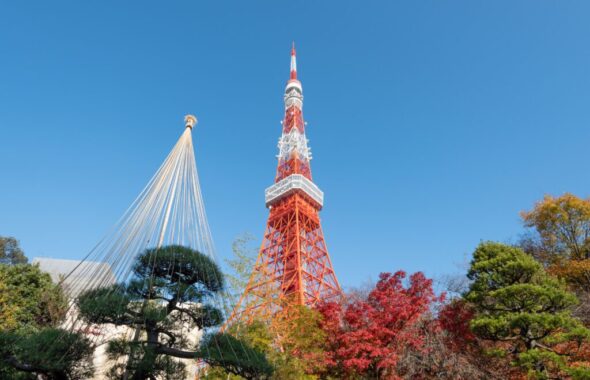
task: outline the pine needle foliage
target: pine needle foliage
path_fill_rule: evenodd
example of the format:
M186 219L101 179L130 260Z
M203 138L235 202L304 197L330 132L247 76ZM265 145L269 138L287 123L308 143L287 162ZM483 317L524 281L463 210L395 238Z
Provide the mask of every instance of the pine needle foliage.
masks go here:
M513 363L528 372L531 377L542 379L560 376L569 371L567 357L557 349L559 344L571 342L582 342L590 338L590 331L577 319L571 316L571 307L577 303L576 296L568 291L563 283L547 274L541 264L525 253L519 248L493 242L486 242L479 245L475 251L468 275L469 279L473 281L464 298L474 305L476 313L470 324L472 330L480 338L505 344L507 348L504 353L513 357Z
M224 322L223 312L215 305L225 287L224 277L218 265L208 256L190 248L177 245L171 245L160 248L146 250L137 257L133 270L134 277L127 283L89 290L78 297L77 304L80 314L86 322L96 324L113 324L117 326L126 326L136 332L134 340L118 339L110 342L108 352L112 359L127 357L125 366L118 364L111 369L111 376L122 376L132 380L159 378L173 380L186 376L183 363L171 358L186 359L202 359L212 365L221 366L232 373L254 375L264 374L268 368L264 355L257 353L246 344L226 334L207 333L211 329L215 329ZM206 332L206 337L198 344L189 338L196 336L198 330Z

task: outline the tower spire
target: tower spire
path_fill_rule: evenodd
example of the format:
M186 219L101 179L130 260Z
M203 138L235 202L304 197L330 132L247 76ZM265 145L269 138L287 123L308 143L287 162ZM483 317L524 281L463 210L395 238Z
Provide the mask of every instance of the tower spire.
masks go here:
M290 74L290 78L291 80L295 80L297 79L297 75L296 56L295 44L293 40L291 54Z

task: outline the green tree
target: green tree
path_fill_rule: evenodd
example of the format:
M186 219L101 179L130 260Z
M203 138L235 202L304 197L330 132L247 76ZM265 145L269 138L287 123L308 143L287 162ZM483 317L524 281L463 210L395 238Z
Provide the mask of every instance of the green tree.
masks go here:
M8 265L0 263L0 379L37 379L39 374L43 379L87 379L92 373L91 357L92 353L90 342L80 334L68 332L58 328L65 316L68 307L66 298L60 286L52 283L50 276L39 269L38 265L22 264Z
M0 332L0 378L13 379L38 379L40 374L42 379L53 380L84 380L92 377L93 372L92 359L93 349L88 339L80 334L56 328L47 328L36 331L23 333L7 332Z
M127 326L136 331L136 339L129 341L121 339L109 342L108 354L113 358L128 356L127 364L114 366L111 372L112 376L121 376L134 380L162 377L169 379L184 378L184 364L172 358L195 359L200 358L214 366L221 366L230 372L248 378L264 377L272 371L263 354L227 334L215 333L207 335L197 347L187 339L186 331L197 328L203 330L218 326L223 322L223 313L212 304L212 300L224 290L224 278L217 264L207 256L187 247L177 246L168 246L163 248L149 249L140 254L133 268L134 278L126 284L118 284L111 287L89 290L78 297L77 303L80 314L88 323Z
M254 322L247 324L236 323L229 327L229 333L234 336L238 337L242 341L246 342L249 346L258 351L264 353L272 364L273 342L273 338L268 328L268 325L260 321L254 321ZM211 380L238 380L242 378L241 376L232 374L231 372L221 367L213 367L206 370L202 377ZM277 375L275 371L272 378ZM273 366L276 370L276 367L273 362Z
M4 301L0 303L0 330L12 330L30 327L37 329L50 326L57 326L65 315L67 308L67 300L60 286L53 283L49 274L41 271L37 265L24 264L10 265L0 265L0 300Z
M326 338L325 333L320 326L321 314L317 311L304 306L292 306L276 313L270 321L255 320L249 324L237 323L230 327L230 332L260 351L264 352L274 369L271 379L276 380L292 379L305 380L317 379L324 370L324 352ZM231 375L222 369L214 369L208 372L208 379L239 379L239 377Z
M19 242L13 237L4 237L0 236L0 264L7 264L11 265L18 264L25 264L28 260L20 247Z
M254 240L253 236L249 234L245 234L235 239L232 245L233 258L225 260L226 264L231 268L231 272L226 274L226 277L228 282L230 295L232 297L232 301L237 301L244 291L247 285L257 257L257 249L252 244Z
M475 306L475 314L470 325L474 333L482 339L503 343L506 349L504 353L513 356L514 364L528 371L531 376L537 378L547 378L559 375L565 372L574 370L568 366L568 357L558 349L559 344L570 343L580 344L590 337L590 331L584 327L579 320L571 316L570 308L577 303L576 296L566 290L563 283L547 274L541 264L518 248L494 242L487 242L479 245L474 253L468 275L472 283L464 298ZM590 372L586 372L584 376L590 376Z
M275 343L277 349L272 356L276 365L277 379L289 378L308 379L315 379L317 374L325 370L325 352L326 332L319 326L323 316L317 311L305 306L290 306L278 312L274 317L271 323L271 331L276 338Z
M586 325L590 325L590 257L590 199L583 199L571 194L567 193L559 197L545 196L543 200L535 204L534 209L520 213L525 225L531 229L529 234L524 237L520 243L521 247L544 265L549 273L565 280L570 288L575 292L580 302L573 314L583 320Z
M569 259L578 260L590 259L590 199L582 199L570 193L557 197L547 195L530 210L521 212L521 216L526 227L532 228L534 233L523 240L522 244L525 250L547 266Z
M5 274L0 269L0 331L8 329L15 329L18 325L17 317L19 310L19 306L14 303L9 291L9 286L6 280Z

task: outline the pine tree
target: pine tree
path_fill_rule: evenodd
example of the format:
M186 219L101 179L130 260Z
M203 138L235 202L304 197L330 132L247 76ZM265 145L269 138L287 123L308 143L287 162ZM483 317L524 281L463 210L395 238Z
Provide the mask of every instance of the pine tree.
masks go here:
M494 242L487 242L479 245L474 253L468 276L472 283L464 298L474 305L476 313L471 322L471 328L478 337L495 342L502 342L501 354L512 355L515 364L537 378L547 378L551 376L560 376L573 370L568 363L569 358L559 350L559 344L570 342L581 343L590 337L590 331L584 327L579 320L571 316L571 307L577 303L576 297L566 289L563 283L547 274L541 264L518 248ZM583 372L577 369L578 376Z

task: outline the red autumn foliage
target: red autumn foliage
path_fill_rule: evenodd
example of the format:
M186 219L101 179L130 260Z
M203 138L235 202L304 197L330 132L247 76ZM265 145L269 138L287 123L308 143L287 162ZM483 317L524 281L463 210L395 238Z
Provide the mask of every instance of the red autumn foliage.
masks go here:
M447 346L455 351L460 351L465 350L468 345L474 342L476 338L469 326L470 322L474 315L474 311L470 308L468 304L462 300L453 300L447 304L439 311L438 320L441 328L448 333Z
M429 311L432 304L443 300L444 296L435 296L432 286L432 280L428 279L420 272L411 275L406 282L406 272L399 271L394 274L382 273L375 287L365 299L356 299L347 304L327 303L317 307L324 317L320 325L328 337L325 364L331 374L341 377L349 377L356 374L373 378L388 379L397 379L396 367L403 351L409 347L420 350L424 342L424 335L420 327L420 320Z

